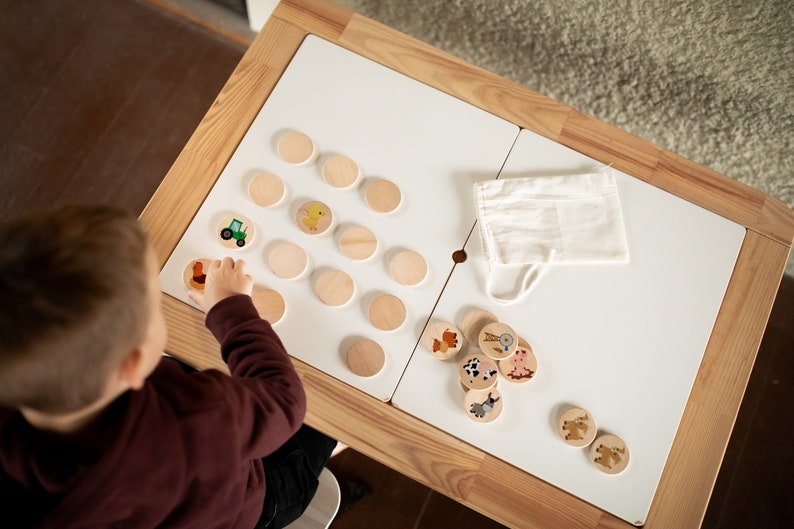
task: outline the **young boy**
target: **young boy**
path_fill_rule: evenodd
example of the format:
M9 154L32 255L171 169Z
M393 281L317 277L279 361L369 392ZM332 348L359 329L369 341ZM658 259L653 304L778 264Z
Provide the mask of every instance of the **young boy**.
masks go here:
M251 301L252 280L241 262L227 258L210 264L203 293L192 292L190 296L206 313L206 325L218 340L231 377L214 370L195 372L170 358L161 357L167 334L161 309L157 259L136 219L118 210L104 207L67 207L0 225L0 503L4 526L58 528L279 528L301 515L316 490L318 476L337 442L303 425L306 403L304 391L285 349L267 321L261 320Z

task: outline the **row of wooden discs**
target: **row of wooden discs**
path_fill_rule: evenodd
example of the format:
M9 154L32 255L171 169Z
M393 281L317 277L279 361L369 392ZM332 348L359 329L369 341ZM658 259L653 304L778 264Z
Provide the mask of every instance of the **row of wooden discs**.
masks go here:
M481 424L495 421L502 413L504 402L498 387L499 374L508 381L514 383L525 383L532 379L537 371L537 360L531 347L524 339L520 338L510 326L497 320L490 312L475 310L468 314L462 323L463 333L450 322L437 321L429 324L423 335L422 343L427 352L439 360L449 360L454 358L462 348L464 339L479 348L479 352L467 354L457 362L460 385L463 391L463 407L470 419Z
M557 425L558 436L567 444L577 448L589 447L589 459L599 471L609 474L617 474L623 472L629 464L630 455L628 447L622 438L608 433L597 436L598 431L596 423L592 415L586 410L576 407L567 408L558 418Z

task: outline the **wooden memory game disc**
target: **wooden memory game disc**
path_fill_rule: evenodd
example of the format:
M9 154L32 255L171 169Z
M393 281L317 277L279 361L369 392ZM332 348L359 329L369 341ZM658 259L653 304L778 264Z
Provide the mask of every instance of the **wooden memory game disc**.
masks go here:
M383 294L373 299L369 306L368 315L371 322L376 328L386 331L392 331L400 327L404 322L406 318L406 309L404 303L396 296L389 294Z
M206 273L212 260L201 258L190 262L183 271L183 281L187 290L204 290L205 287Z
M315 235L323 233L330 227L333 221L333 214L330 208L322 202L318 201L308 201L299 207L296 214L296 221L297 225L303 232L311 235Z
M478 345L480 332L487 324L497 322L498 318L492 313L486 310L477 308L473 308L466 313L460 327L464 336L469 343Z
M295 131L289 131L282 135L279 140L277 146L277 151L281 159L287 163L297 165L306 163L314 156L315 150L315 146L313 140L305 134Z
M422 338L422 343L425 349L434 357L441 360L445 360L453 358L462 347L463 343L461 332L451 323L440 321L432 323L426 328Z
M277 291L263 287L255 286L251 297L254 305L259 313L260 317L268 321L269 323L274 324L281 320L285 313L286 307L284 299Z
M359 177L360 171L358 166L355 161L344 155L332 155L324 164L321 171L323 179L330 185L337 188L347 188L353 185Z
M461 384L469 390L480 391L489 390L496 386L498 379L498 370L495 362L488 357L479 353L474 353L466 356L459 362L459 373Z
M417 252L410 250L402 250L394 255L391 260L389 266L389 270L392 277L400 284L406 286L414 286L422 282L427 275L428 267L426 260Z
M339 244L343 254L349 258L358 261L366 260L374 254L378 246L378 239L372 231L365 227L357 225L353 225L344 229L341 235Z
M315 291L319 299L328 306L341 306L347 303L353 297L355 290L355 284L353 280L349 275L342 271L334 269L329 269L322 272L317 278L315 285Z
M464 396L464 407L469 418L474 421L480 423L488 423L493 421L501 415L503 408L503 402L502 395L496 387L483 391L468 391Z
M597 425L591 414L585 410L580 408L574 407L566 410L559 416L557 424L557 432L561 439L568 445L579 448L589 445L594 439L597 433Z
M275 245L270 253L268 260L268 264L275 275L283 279L293 279L299 276L306 270L308 263L308 258L306 253L300 246L286 242L280 242Z
M248 218L239 214L233 214L223 218L217 228L216 235L220 243L227 248L236 249L240 249L251 244L255 235L255 230L254 226Z
M518 347L518 337L514 330L509 326L500 322L495 322L486 325L480 332L478 339L478 344L483 353L496 360L501 360L509 357L515 352Z
M284 183L281 178L274 174L267 172L261 172L254 177L249 184L248 190L250 198L258 205L264 207L271 207L279 203L285 195L286 188Z
M347 353L346 361L348 366L353 373L362 377L370 377L375 375L381 371L385 364L385 353L381 346L373 340L365 339L361 339L351 345Z
M391 181L379 179L368 186L365 197L367 203L373 211L380 213L389 213L395 210L400 204L402 199L399 187Z
M625 442L620 438L614 435L606 434L596 438L590 448L590 458L594 465L601 471L607 474L617 474L623 472L629 464L630 455L629 450Z
M499 368L501 373L509 382L518 383L525 383L531 380L537 372L537 360L532 349L525 340L519 338L519 345L515 352L509 357L498 361Z

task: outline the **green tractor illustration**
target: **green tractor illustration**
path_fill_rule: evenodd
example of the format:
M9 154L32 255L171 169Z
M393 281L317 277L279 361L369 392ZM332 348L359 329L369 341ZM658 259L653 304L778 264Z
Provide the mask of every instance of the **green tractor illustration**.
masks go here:
M245 244L247 226L244 230L241 230L243 222L234 218L229 226L221 230L220 235L223 240L229 240L234 238L238 247L243 247Z

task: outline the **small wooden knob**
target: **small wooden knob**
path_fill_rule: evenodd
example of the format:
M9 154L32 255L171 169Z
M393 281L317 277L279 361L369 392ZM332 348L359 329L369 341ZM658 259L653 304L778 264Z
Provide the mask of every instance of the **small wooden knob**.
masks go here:
M377 238L372 231L367 228L362 226L354 225L345 229L340 238L340 248L344 255L351 259L359 261L368 259L374 254L378 246L378 242Z
M375 375L381 371L385 364L385 353L381 346L374 341L367 339L363 339L352 344L347 353L346 361L348 366L353 373L362 377L370 377Z
M289 131L282 135L278 142L277 149L278 153L282 160L288 163L296 165L306 163L314 156L315 150L315 146L313 140L308 136L300 132L294 131Z
M308 259L306 252L300 246L286 242L280 242L274 247L269 256L268 263L271 269L275 275L283 279L293 279L301 275L307 267Z
M459 374L461 382L468 390L481 391L488 390L496 386L498 379L498 370L495 362L487 356L477 353L466 355L459 363Z
M267 172L262 172L255 176L250 183L248 189L249 195L256 204L263 207L271 207L279 203L285 195L285 185L281 178L274 174Z
M395 184L387 180L380 179L372 183L367 189L365 197L367 203L373 211L380 213L389 213L395 210L401 202L401 193L399 187Z
M500 322L495 322L486 325L481 331L478 338L478 343L481 350L487 355L495 360L501 360L509 357L515 352L518 347L518 337L514 330L509 326Z
M480 391L471 390L465 393L464 398L464 407L469 418L474 421L480 423L488 423L494 421L501 415L503 408L503 399L501 394L498 389L494 387L488 390Z
M253 223L245 216L238 214L234 214L225 217L221 220L217 228L216 235L220 243L224 246L231 249L241 249L248 246L253 242L255 235L255 229Z
M623 472L629 464L630 454L629 450L625 442L620 438L614 435L606 434L595 439L590 448L590 458L594 465L602 472L613 475Z
M570 408L565 411L559 416L557 424L557 432L561 439L567 444L574 447L583 447L589 445L593 440L597 433L597 425L591 414L585 410L580 408Z
M358 166L355 161L343 155L332 155L324 164L321 171L323 178L329 185L339 188L347 188L354 184L359 177L360 171Z
M441 360L446 360L454 357L462 347L463 343L460 331L453 324L446 322L440 321L429 324L423 335L422 342L425 349L434 357Z
M286 305L283 297L276 291L268 288L255 286L252 295L252 300L261 318L266 320L272 324L275 324L282 319L286 310Z
M401 300L395 296L388 294L384 294L373 299L369 306L368 315L371 322L376 328L386 331L392 331L400 327L404 322L406 318L406 310L405 306Z

